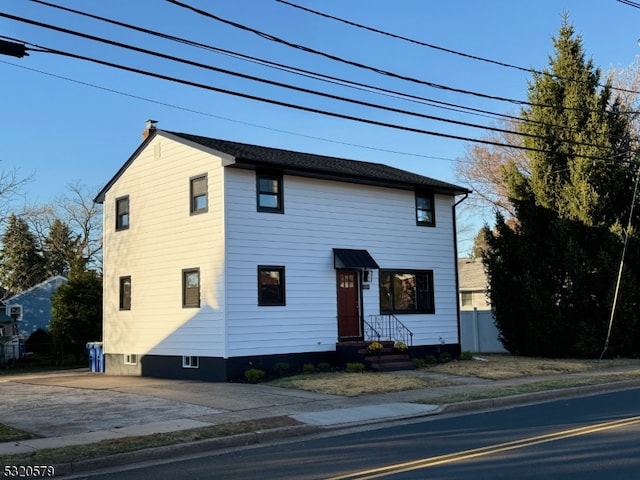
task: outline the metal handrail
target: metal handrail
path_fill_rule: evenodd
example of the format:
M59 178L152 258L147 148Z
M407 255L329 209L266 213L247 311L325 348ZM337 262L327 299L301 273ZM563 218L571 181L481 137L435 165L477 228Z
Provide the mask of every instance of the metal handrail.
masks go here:
M364 320L365 328L365 341L377 341L386 340L396 342L402 342L411 348L413 345L412 340L413 334L394 314L383 314L381 315L369 315L369 320Z

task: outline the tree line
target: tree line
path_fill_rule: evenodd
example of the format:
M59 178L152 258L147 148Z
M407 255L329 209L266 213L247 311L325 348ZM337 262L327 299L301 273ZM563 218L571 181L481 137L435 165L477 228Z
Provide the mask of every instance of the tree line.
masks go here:
M46 331L35 332L26 344L52 343L57 362L62 362L67 354L74 354L79 359L85 352L86 342L100 340L102 332L101 210L93 202L90 190L78 183L69 185L67 195L56 199L53 203L34 207L22 208L20 212L3 215L4 232L1 237L0 256L0 285L5 299L26 291L54 276L63 276L68 280L57 288L51 299L52 306L51 320ZM0 176L0 199L5 191L14 193L28 182L24 179L5 174ZM5 204L5 212L16 207ZM8 188L13 181L13 188Z
M488 295L503 345L513 354L548 357L566 357L639 356L640 350L640 218L638 183L640 172L638 140L637 76L625 79L611 75L604 81L602 73L585 54L581 38L565 16L557 36L553 38L554 53L547 68L533 75L528 86L528 102L516 118L505 121L519 134L500 138L515 148L473 146L467 153L468 163L461 164L458 174L471 188L479 192L475 199L482 206L490 205L495 215L495 225L485 225L476 238L474 251L483 261L488 281Z

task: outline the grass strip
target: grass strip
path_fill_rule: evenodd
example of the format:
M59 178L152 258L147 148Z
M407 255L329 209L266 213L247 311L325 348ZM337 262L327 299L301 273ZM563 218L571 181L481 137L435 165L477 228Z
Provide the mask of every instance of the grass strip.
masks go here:
M42 438L38 435L11 427L6 425L0 424L0 442L5 442Z
M17 465L53 465L74 462L124 453L214 438L226 437L239 434L282 427L299 425L300 422L285 416L281 416L212 426L167 433L161 433L142 436L136 436L105 440L97 443L40 450L30 453L0 456L0 466Z
M502 387L492 389L464 392L444 395L436 397L427 398L417 402L425 404L440 404L440 405L464 402L470 401L491 399L515 395L540 392L567 388L605 384L630 380L637 380L640 376L640 370L636 371L618 374L589 376L580 377L565 379L548 380Z

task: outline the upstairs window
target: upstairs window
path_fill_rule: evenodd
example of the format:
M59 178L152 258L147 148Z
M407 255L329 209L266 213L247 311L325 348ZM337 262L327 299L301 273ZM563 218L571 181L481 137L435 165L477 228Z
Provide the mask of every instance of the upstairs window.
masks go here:
M277 175L257 174L257 209L259 212L284 213L282 190L283 180L281 175Z
M258 306L283 306L286 304L285 299L285 270L284 266L258 266Z
M129 196L116 199L116 230L123 230L128 229L130 224L129 207Z
M120 277L119 284L119 310L131 310L131 279L130 275L125 277Z
M182 283L183 290L182 294L183 302L183 308L200 308L200 274L199 269L187 269L183 270L182 277L183 282Z
M406 271L399 271L381 270L379 275L380 277L380 307L381 313L407 314L416 313L424 313L428 314L435 313L433 285L433 272L429 270L421 271L412 270Z
M435 218L434 199L433 194L422 192L416 192L415 196L416 218L416 224L420 226L428 226L432 227L435 226Z
M190 179L190 213L194 214L206 212L208 209L208 193L207 176L204 175L196 177Z

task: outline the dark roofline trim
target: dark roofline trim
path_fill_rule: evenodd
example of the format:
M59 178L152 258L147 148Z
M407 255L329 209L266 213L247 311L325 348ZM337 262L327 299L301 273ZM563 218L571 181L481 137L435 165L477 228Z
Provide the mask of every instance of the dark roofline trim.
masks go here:
M431 190L437 193L442 193L451 195L452 191L425 186L416 186L412 184L379 180L355 175L347 177L325 172L322 172L315 169L308 169L285 167L278 167L267 162L251 161L244 159L240 159L234 164L228 167L249 170L255 170L276 171L281 172L286 175L334 181L357 184L406 190Z
M398 189L420 191L432 191L436 193L455 196L472 193L468 189L411 172L382 164L287 150L216 139L194 135L154 129L93 200L97 203L103 203L107 192L141 152L156 135L162 133L175 140L202 147L234 158L235 162L226 166L253 170L266 169L280 171L289 175ZM324 160L334 166L325 170L313 165L307 166L295 161L287 160L286 157L304 157L317 164ZM285 158L281 161L275 162L248 157L244 152L252 153L254 149L257 156L262 152ZM376 171L370 175L358 174L354 170L361 169L366 165L370 165ZM341 171L339 167L349 167ZM410 178L400 178L405 176Z
M383 164L303 152L287 150L264 146L211 138L176 132L166 132L172 135L215 151L226 153L234 157L235 161L232 167L253 169L266 168L296 175L315 178L339 180L344 182L368 184L410 190L429 190L449 195L459 195L472 193L463 187ZM266 157L277 157L278 161L262 160ZM371 174L358 174L357 169ZM326 168L321 164L326 163Z

